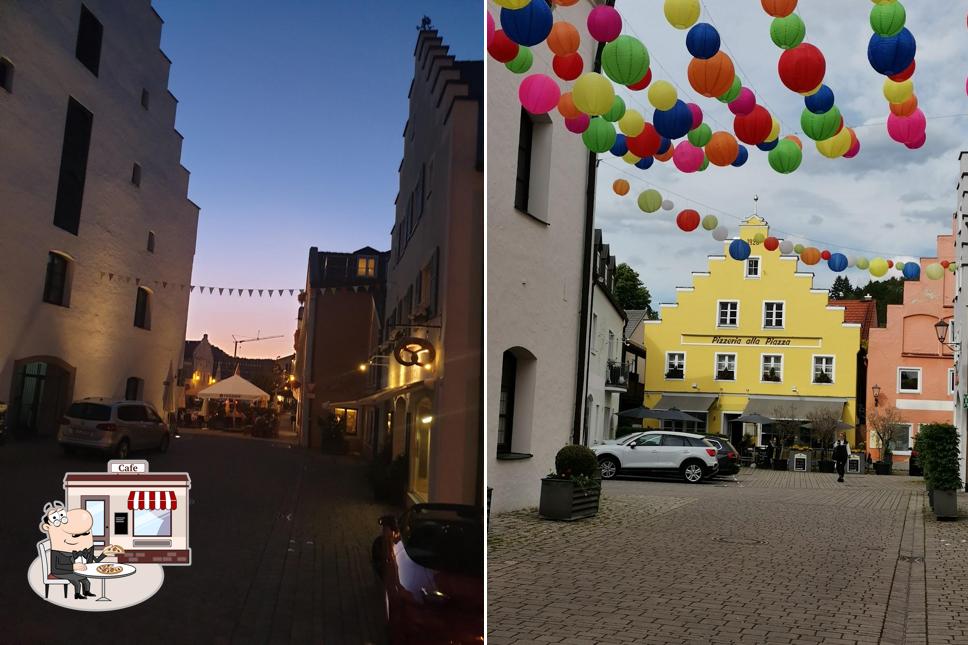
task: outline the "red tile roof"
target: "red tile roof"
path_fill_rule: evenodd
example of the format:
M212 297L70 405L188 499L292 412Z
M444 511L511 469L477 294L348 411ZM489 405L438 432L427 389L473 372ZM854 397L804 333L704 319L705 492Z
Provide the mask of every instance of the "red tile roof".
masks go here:
M867 340L869 336L869 331L871 327L877 327L878 323L877 316L876 301L872 299L868 300L850 299L839 300L829 299L829 305L834 306L841 306L845 307L844 316L844 322L849 323L861 324L861 340Z

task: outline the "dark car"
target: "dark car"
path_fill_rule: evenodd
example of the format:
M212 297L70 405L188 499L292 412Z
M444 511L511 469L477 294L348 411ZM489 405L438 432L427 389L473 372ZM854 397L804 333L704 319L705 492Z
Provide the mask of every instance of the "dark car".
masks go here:
M718 475L735 475L739 473L739 453L725 437L721 435L704 435L704 438L715 446L717 450L717 458L719 465Z
M383 581L386 603L389 642L393 645L479 644L484 642L484 527L483 508L465 505L431 503L414 505L399 517L385 516L380 519L382 534L372 543L373 566Z

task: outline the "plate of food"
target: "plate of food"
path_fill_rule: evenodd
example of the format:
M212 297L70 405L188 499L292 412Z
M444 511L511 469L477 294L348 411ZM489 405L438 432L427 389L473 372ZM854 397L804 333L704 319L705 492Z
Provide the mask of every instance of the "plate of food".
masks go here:
M124 554L125 550L120 546L111 544L104 548L102 552L105 555L115 555Z
M108 575L112 575L120 573L124 570L123 567L117 565L111 564L101 564L96 567L97 572L103 574Z

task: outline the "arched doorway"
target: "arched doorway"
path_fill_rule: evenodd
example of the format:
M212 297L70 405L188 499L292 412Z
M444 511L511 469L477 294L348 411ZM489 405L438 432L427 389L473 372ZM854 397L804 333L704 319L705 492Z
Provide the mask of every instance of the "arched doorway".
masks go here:
M434 422L433 413L433 407L430 399L425 397L417 403L413 421L413 430L411 434L410 455L410 490L423 501L427 501L429 497L429 474L431 435L431 430Z
M60 420L72 401L75 372L75 368L59 358L48 356L34 356L15 361L11 390L8 422L14 434L21 436L52 436L56 434Z

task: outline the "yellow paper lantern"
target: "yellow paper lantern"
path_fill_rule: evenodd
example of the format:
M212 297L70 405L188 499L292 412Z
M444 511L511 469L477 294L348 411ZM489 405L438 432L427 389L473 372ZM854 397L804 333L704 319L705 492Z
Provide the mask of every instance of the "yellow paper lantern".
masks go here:
M664 13L667 20L672 26L678 29L687 29L694 25L698 19L700 14L700 4L699 0L665 0L664 7Z
M625 162L631 165L633 165L638 162L642 158L637 156L630 152L626 152L622 157Z
M575 83L572 90L572 99L576 107L585 114L592 115L602 115L609 111L612 107L615 95L612 83L600 73L588 72L580 76Z
M628 137L634 137L640 134L644 128L644 117L637 111L633 109L627 109L623 117L619 119L618 124L620 131Z
M675 105L678 99L677 92L674 86L667 81L660 80L652 83L648 91L648 99L655 109L664 111L669 110Z
M801 95L805 97L810 96L811 96L817 93L823 85L823 83L820 83L816 88L808 92L802 92Z
M530 4L531 0L495 0L496 4L502 7L506 8L510 10L515 10L520 9Z
M886 77L883 87L883 93L888 102L892 104L899 104L905 102L913 95L914 89L911 78L901 82L896 82Z
M872 276L877 277L882 277L888 272L889 268L886 260L879 257L870 260L869 267L869 271Z
M828 139L816 142L817 150L826 157L831 158L837 158L843 156L850 148L853 141L848 128L844 127L836 134Z
M780 122L775 118L777 117L772 117L772 128L770 134L765 141L767 143L773 142L778 138L781 128Z

